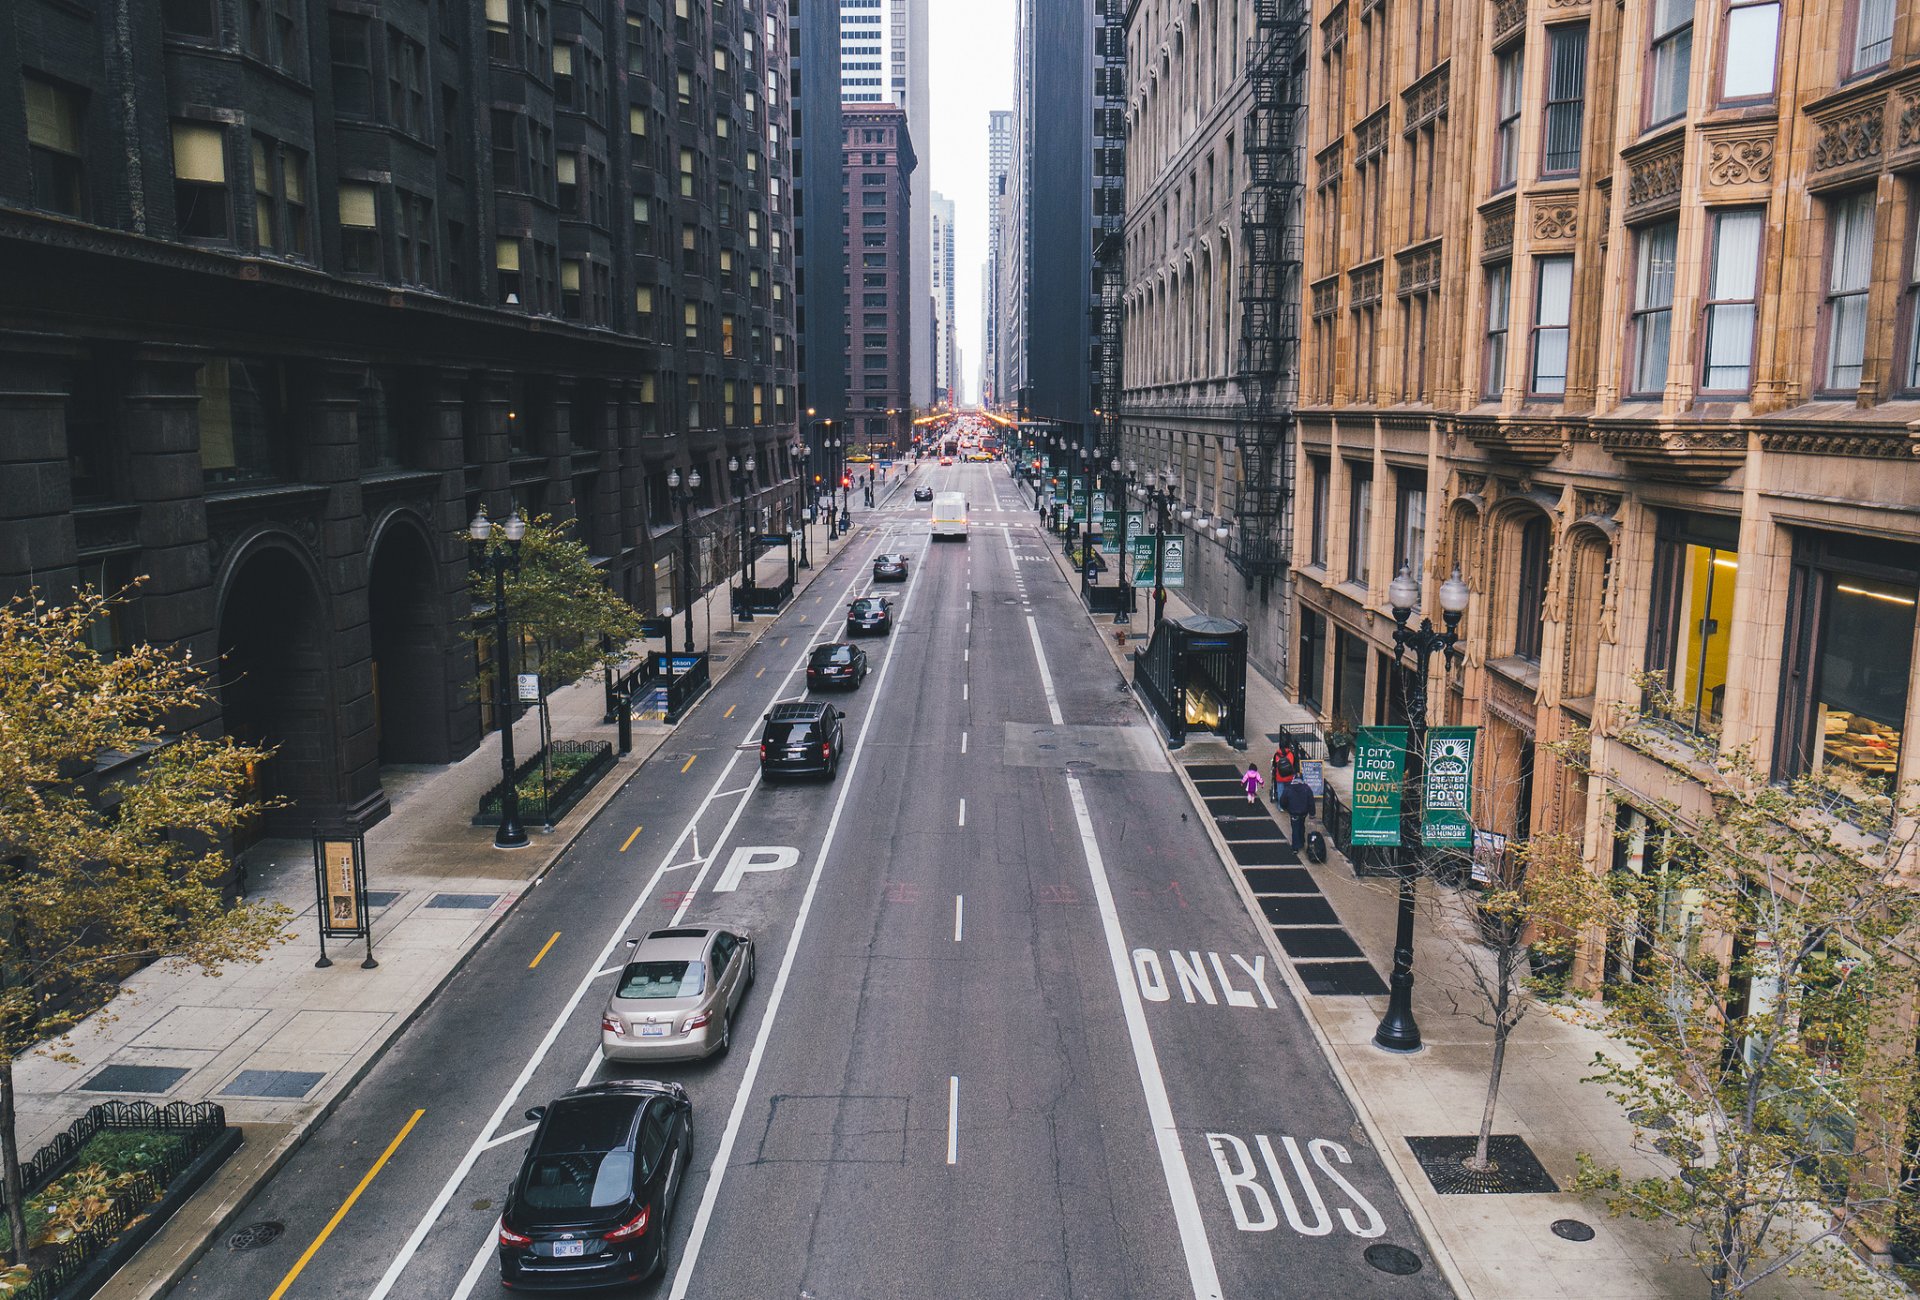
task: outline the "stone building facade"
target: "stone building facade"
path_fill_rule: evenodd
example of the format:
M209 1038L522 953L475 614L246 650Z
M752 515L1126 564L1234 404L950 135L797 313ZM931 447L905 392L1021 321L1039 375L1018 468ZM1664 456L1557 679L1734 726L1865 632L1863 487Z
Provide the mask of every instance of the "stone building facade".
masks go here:
M729 455L755 456L754 505L783 523L796 503L786 7L763 0L486 0L485 4L236 5L223 0L137 0L116 9L22 0L9 7L0 96L0 263L0 592L143 582L102 643L172 642L218 668L218 703L204 725L277 746L259 787L292 801L279 822L367 824L385 814L381 764L450 761L474 748L492 716L476 701L464 524L481 507L571 518L617 590L648 609L675 602L678 537L668 471L697 466L704 480L692 523L705 554L736 517L724 468Z
M918 165L905 111L888 104L846 104L842 107L843 169L848 217L845 238L847 274L847 445L870 448L906 445L915 349L926 347L931 339L913 333L913 300L925 292L916 286L912 228L927 217L913 212L911 177Z
M1775 779L1836 765L1868 800L1876 782L1920 777L1913 651L1920 586L1920 343L1915 251L1920 207L1920 27L1892 0L1845 4L1419 0L1390 17L1382 0L1316 0L1307 217L1308 284L1293 561L1298 603L1287 682L1324 721L1398 722L1387 584L1406 565L1428 600L1456 564L1471 588L1463 667L1435 677L1432 720L1483 727L1476 821L1517 838L1558 830L1580 835L1597 869L1657 870L1629 807L1586 787L1548 748L1576 727L1595 723L1594 762L1636 789L1664 788L1679 769L1608 738L1608 708L1641 701L1640 672L1665 673L1679 703L1668 725L1751 745ZM1631 980L1631 960L1595 950L1589 975Z

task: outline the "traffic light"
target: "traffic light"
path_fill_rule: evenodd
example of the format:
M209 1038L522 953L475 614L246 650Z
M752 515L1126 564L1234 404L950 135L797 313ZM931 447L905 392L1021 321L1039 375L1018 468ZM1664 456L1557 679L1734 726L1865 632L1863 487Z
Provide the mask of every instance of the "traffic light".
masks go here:
M850 489L851 483L850 475L843 475L841 487Z

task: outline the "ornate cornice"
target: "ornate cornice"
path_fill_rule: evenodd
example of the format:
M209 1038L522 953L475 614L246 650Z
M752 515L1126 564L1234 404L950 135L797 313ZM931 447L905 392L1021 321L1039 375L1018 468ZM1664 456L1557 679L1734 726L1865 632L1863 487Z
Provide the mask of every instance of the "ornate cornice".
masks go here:
M1860 175L1878 172L1884 152L1888 97L1883 93L1866 103L1849 106L1847 110L1828 117L1815 119L1817 135L1811 157L1812 185L1843 183Z
M1622 153L1629 167L1625 215L1630 222L1679 206L1682 187L1685 140L1684 133L1674 133L1638 154Z
M1483 260L1498 260L1510 256L1513 244L1515 200L1511 194L1480 208L1483 225L1482 254Z
M1399 297L1407 297L1417 293L1428 292L1438 288L1442 256L1442 241L1434 240L1396 255L1396 290Z
M1386 151L1388 139L1388 110L1386 106L1382 107L1354 127L1355 151L1354 165L1359 168Z
M1762 448L1770 453L1835 456L1869 459L1911 460L1920 455L1920 425L1863 425L1845 421L1786 420L1768 418L1757 422L1755 428Z
M1704 187L1717 189L1752 185L1763 186L1772 182L1775 168L1776 140L1774 132L1770 129L1763 133L1735 135L1705 135L1706 150L1703 165Z
M1715 423L1670 424L1651 421L1595 421L1591 427L1596 442L1632 470L1649 479L1696 484L1721 482L1745 461L1748 444L1748 427L1737 424Z
M1493 44L1498 45L1523 25L1526 17L1526 0L1493 0Z
M1578 219L1578 194L1567 193L1529 199L1529 231L1531 243L1570 242L1576 238Z
M1572 421L1526 420L1503 416L1455 416L1450 421L1449 434L1463 435L1497 460L1521 467L1537 468L1546 465L1571 446L1578 436L1578 424Z
M1355 308L1377 304L1383 296L1383 263L1377 260L1366 265L1349 271L1351 304Z
M1403 135L1411 135L1429 122L1448 115L1450 63L1442 62L1403 92L1404 120Z
M1317 318L1328 316L1337 312L1340 300L1340 277L1337 273L1311 284L1311 315Z

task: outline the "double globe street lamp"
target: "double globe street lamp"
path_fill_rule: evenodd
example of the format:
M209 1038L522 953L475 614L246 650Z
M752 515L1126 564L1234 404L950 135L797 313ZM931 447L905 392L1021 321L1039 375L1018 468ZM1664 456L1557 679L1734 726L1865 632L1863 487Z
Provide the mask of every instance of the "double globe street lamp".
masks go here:
M515 775L516 764L513 743L513 698L508 615L505 582L508 574L519 571L520 547L528 526L516 508L497 528L506 545L496 548L490 544L496 528L482 505L468 526L475 566L493 577L496 659L496 710L501 739L501 813L493 844L498 849L526 848L530 840L521 822Z
M738 525L741 556L741 595L738 601L738 616L741 621L754 621L749 593L754 586L753 563L753 539L749 531L748 504L756 462L750 454L743 463L736 457L729 456L728 465L732 487L738 505L739 519Z
M800 534L800 551L798 566L802 569L810 568L807 521L808 515L805 503L805 495L808 490L804 470L800 473L801 485L795 496L796 515L795 524ZM807 443L797 434L787 448L793 463L804 467L807 463Z
M1389 600L1395 624L1394 637L1409 738L1403 790L1397 926L1388 1007L1375 1032L1374 1044L1385 1050L1408 1054L1421 1048L1421 1037L1412 1009L1415 905L1420 841L1420 803L1423 790L1429 666L1434 653L1443 655L1443 665L1458 653L1458 627L1469 604L1470 592L1457 564L1437 592L1445 630L1435 630L1430 618L1422 618L1417 629L1408 625L1421 600L1420 584L1407 565L1402 567L1389 586ZM1412 663L1401 658L1404 651L1412 651Z
M697 468L691 468L684 481L679 469L670 470L667 482L680 517L681 567L681 592L684 615L684 652L690 656L694 651L692 599L692 537L689 518L689 510L702 483L702 476Z

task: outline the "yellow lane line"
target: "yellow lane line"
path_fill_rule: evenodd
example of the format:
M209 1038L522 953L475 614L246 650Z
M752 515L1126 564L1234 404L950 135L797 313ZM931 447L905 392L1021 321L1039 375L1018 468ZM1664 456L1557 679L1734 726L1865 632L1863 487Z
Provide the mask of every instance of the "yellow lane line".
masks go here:
M624 853L631 845L643 828L643 827L637 824L634 830L623 843L619 851Z
M530 963L528 969L535 969L561 936L561 932L556 931L550 938Z
M686 773L694 763L697 757L697 754L688 757L685 763L681 769L682 774Z
M755 677L757 679L763 676L766 670L764 666L756 671Z
M424 1113L424 1109L416 1109L350 1194L346 1198L319 1234L295 1263L270 1296L268 1300L281 1300L316 1253L327 1240L385 1164L408 1136Z
M730 705L723 715L723 718L730 718L737 708L737 704L733 705Z

